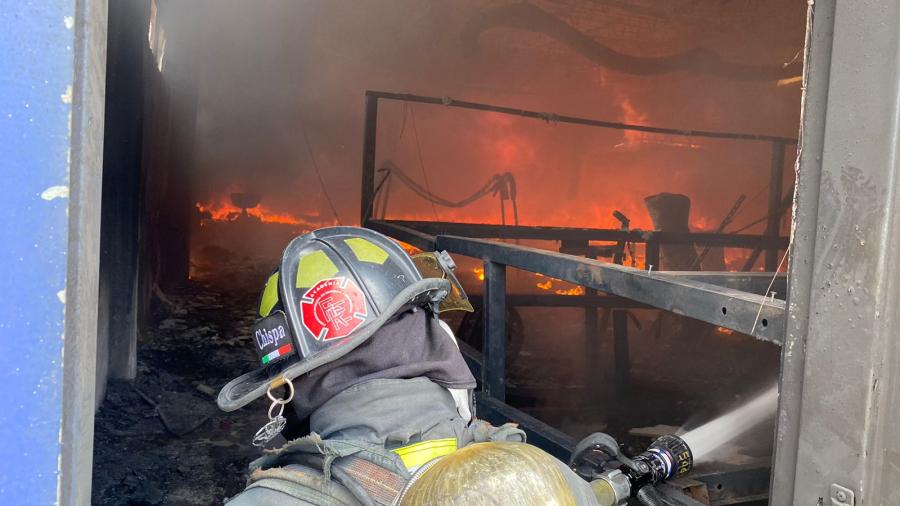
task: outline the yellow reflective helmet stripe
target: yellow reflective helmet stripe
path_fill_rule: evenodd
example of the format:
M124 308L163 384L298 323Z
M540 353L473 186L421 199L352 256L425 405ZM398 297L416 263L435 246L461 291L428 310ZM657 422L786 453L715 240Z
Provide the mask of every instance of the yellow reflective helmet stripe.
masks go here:
M386 251L377 245L363 238L349 238L344 241L351 249L359 261L383 265L390 255Z
M323 250L318 250L303 256L299 259L295 286L298 288L308 288L313 286L319 281L332 277L339 272L339 269Z
M401 459L407 469L412 469L417 468L435 458L447 455L457 450L457 442L456 437L424 441L399 448L393 450Z
M260 303L259 312L260 317L264 317L268 316L272 309L278 302L278 289L279 273L277 271L268 278Z

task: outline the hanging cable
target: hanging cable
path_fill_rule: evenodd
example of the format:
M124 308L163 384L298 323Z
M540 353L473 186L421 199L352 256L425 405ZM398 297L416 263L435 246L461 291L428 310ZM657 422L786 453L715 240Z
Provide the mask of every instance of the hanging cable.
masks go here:
M721 234L730 224L738 213L743 203L747 198L744 194L741 193L733 205L714 233ZM698 267L702 270L703 261L712 249L712 246L706 245L698 256L697 254L694 260L688 270L693 270Z
M310 143L305 124L301 118L300 123L301 128L308 154L324 195L333 214L334 218L338 225L342 225L342 224L335 206L327 190L325 183L318 166Z
M384 171L384 174L381 180L376 186L374 192L374 215L379 219L384 219L386 213L390 191L391 171Z
M378 171L385 174L385 178L381 181L389 181L395 177L419 196L435 205L453 208L462 208L490 194L500 197L502 206L504 200L510 200L512 205L514 222L518 226L517 196L515 179L512 173L507 172L494 175L480 188L467 197L454 201L446 199L435 194L414 180L391 161L387 160Z
M733 234L737 234L751 228L756 225L766 221L769 219L769 215L766 215L745 225L729 233Z
M777 210L776 215L781 217L791 204L793 197L793 193L789 192L782 200ZM728 233L737 234L746 230L769 219L771 215L768 214L743 226L734 231Z
M763 193L767 191L769 187L768 182L758 191L745 201L744 205L732 216L732 221L738 217L744 210L748 209L753 202L760 197Z
M400 145L402 141L405 131L407 122L407 118L409 110L409 102L403 102L402 109L402 115L398 135L390 151L389 158L393 157Z
M415 114L413 106L411 104L409 108L412 125L416 143L417 154L426 191L431 194L431 192L424 164L420 142ZM435 221L439 221L438 218L435 203L430 201Z

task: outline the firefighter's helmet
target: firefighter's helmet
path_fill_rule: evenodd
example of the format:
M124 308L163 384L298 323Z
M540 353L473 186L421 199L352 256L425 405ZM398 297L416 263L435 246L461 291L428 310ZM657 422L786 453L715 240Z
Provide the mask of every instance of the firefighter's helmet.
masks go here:
M332 227L318 230L296 238L285 248L280 266L268 279L259 304L259 318L254 326L252 340L260 361L258 368L233 380L223 387L218 396L218 406L225 411L233 411L264 395L270 385L293 379L315 368L335 360L354 350L394 316L413 307L424 307L435 313L447 309L471 309L464 293L452 273L452 262L446 253L427 253L413 260L396 242L372 230L355 227Z

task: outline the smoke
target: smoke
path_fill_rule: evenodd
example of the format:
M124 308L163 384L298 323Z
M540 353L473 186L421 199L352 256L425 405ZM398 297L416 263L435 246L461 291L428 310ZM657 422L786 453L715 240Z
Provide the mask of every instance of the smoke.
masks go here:
M486 1L426 2L395 0L375 2L198 0L190 2L161 1L159 21L167 36L164 76L172 93L197 94L196 116L174 119L196 124L191 170L195 199L201 202L237 189L260 194L267 207L331 222L331 213L315 167L344 224L358 221L364 90L371 89L444 96L575 115L664 126L796 136L798 121L799 86L778 86L772 81L752 82L681 71L639 76L605 68L549 36L514 27L496 27L480 32L476 52L467 53L463 33L480 15L506 2ZM451 199L468 195L496 172L513 171L519 183L519 203L523 224L616 226L608 212L621 208L637 226L650 227L640 199L659 190L685 193L693 198L697 225L713 227L741 192L752 192L768 184L769 148L766 144L655 136L564 125L418 105L409 110L396 103L381 107L378 161L390 158L421 181L423 168L434 191ZM712 2L705 6L685 0L658 7L612 1L544 1L534 4L617 51L639 57L653 57L700 48L725 61L770 66L790 62L801 49L805 2ZM388 216L434 219L431 205L396 187ZM442 219L497 222L499 205L493 200L458 211L436 209ZM746 221L764 213L764 198L747 204ZM410 114L415 114L417 133L410 130Z
M260 194L264 206L273 213L290 214L316 226L333 224L329 198L345 225L358 222L365 90L381 90L459 99L597 119L685 129L752 133L796 137L799 123L800 84L780 86L775 81L738 79L682 69L638 76L600 64L559 39L521 27L495 26L479 31L475 49L463 36L489 10L512 2L488 0L421 1L413 0L268 0L264 3L241 0L160 0L160 29L166 32L165 92L197 100L173 121L195 126L188 168L195 202L220 202L235 190ZM619 227L611 215L614 208L623 211L637 228L652 228L642 199L660 192L684 193L691 198L693 229L714 229L741 193L748 195L734 228L765 215L771 155L769 144L637 133L572 125L441 107L382 102L379 106L377 166L389 159L432 192L454 202L471 194L496 173L511 172L517 180L519 218L523 225ZM777 0L706 2L691 0L535 0L531 3L611 50L640 58L655 58L701 50L723 62L769 67L795 63L804 39L806 2ZM685 390L735 390L738 385L722 385L722 377L772 373L778 354L718 336L701 337L693 349L680 342L663 347L649 325L630 336L635 372L652 385L678 384ZM573 364L584 364L583 311L542 309L527 312L529 340L519 364L540 386L534 390L538 405L555 406L565 388L544 385L573 385ZM394 181L387 217L498 223L499 201L492 196L462 209L434 207ZM271 267L293 230L264 235L262 226L247 222L206 228L204 239L240 255L260 254ZM647 377L664 354L669 361L674 353L702 363L709 358L743 371L713 371L706 366L688 378ZM209 246L210 263L221 269L223 251ZM525 273L522 285L545 281ZM785 188L790 188L792 171L786 170ZM788 149L786 167L795 155ZM763 223L747 232L762 232Z

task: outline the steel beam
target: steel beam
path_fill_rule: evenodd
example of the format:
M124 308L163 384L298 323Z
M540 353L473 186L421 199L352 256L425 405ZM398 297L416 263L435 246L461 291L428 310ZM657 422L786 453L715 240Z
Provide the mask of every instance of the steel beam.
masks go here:
M549 113L480 103L457 100L447 97L436 97L376 91L366 91L366 98L396 100L406 102L421 103L512 115L557 123L567 123L595 127L688 137L699 137L753 141L778 141L790 144L796 144L797 139L765 135L694 130L636 125Z
M483 341L484 366L482 370L483 389L486 394L500 401L505 401L506 367L507 316L506 305L506 266L495 262L484 261L484 291L485 303L483 308L484 312Z
M460 351L472 374L476 379L481 380L483 372L483 354L479 351L464 341L458 340L457 343L460 349Z
M507 307L547 307L570 308L605 308L628 309L654 309L654 307L621 297L606 295L560 295L552 293L545 293L541 294L507 294ZM484 302L481 294L469 294L468 296L473 305L479 306Z
M766 465L746 465L738 466L721 463L716 463L715 470L696 469L689 475L689 479L704 483L708 491L711 505L723 505L742 504L757 501L765 501L768 497L771 468Z
M624 297L655 307L755 336L759 339L775 343L782 343L784 326L784 301L687 279L659 272L649 272L619 265L527 247L507 244L492 241L451 236L439 236L436 240L436 248L454 253L485 259L488 264L501 264L553 277L607 293ZM490 279L486 268L485 279Z
M375 220L370 220L364 223L364 226L390 236L400 241L403 241L424 251L433 251L435 246L435 237L404 225L390 222Z
M471 223L417 221L401 220L385 220L380 223L402 226L429 235L451 235L475 238L508 239L524 239L558 241L598 241L643 243L648 242L690 244L701 246L743 248L776 248L784 250L790 240L786 237L770 237L746 234L685 233L634 230L579 228L533 226L517 226Z
M480 392L475 392L476 410L478 417L498 426L509 422L517 423L521 429L525 431L529 443L533 444L563 461L568 462L577 441L572 437L537 419L509 405L485 395Z
M771 296L771 292L775 292L775 298L785 299L787 292L787 277L785 273L758 272L727 272L705 271L665 271L665 274L677 276L682 279L688 279L719 286L752 293L759 295L766 295Z

